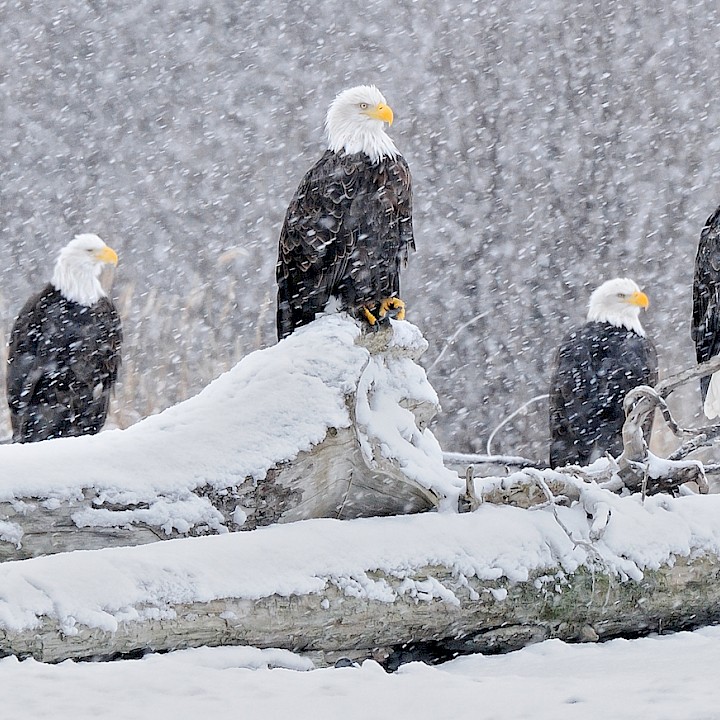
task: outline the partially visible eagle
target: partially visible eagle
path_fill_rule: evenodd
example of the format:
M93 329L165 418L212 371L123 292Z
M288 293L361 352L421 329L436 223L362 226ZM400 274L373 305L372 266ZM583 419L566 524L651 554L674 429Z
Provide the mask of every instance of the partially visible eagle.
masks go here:
M563 340L557 352L550 387L550 463L553 468L571 464L586 465L607 453L616 456L622 452L622 429L624 422L623 400L626 394L638 385L655 385L657 381L657 357L654 344L646 336L639 319L640 309L649 306L648 298L631 279L617 278L601 284L591 295L586 323L579 329L570 332ZM651 422L645 429L648 438L651 427Z
M100 275L104 264L117 264L117 254L95 234L80 234L62 249L56 262L51 282L27 301L16 319L9 342L6 380L14 442L32 442L53 438L97 433L105 423L111 391L118 375L122 337L121 322L115 307L101 286Z
M707 220L701 232L696 258L693 289L693 307L691 329L691 336L695 344L697 363L703 363L720 353L720 205ZM701 395L706 416L711 419L720 415L720 378L717 373L712 376L701 377Z
M388 316L404 317L404 303L398 298L400 269L406 264L410 250L414 249L411 177L408 166L385 131L384 124L393 122L393 112L375 86L358 86L341 92L330 105L326 120L329 148L302 180L287 210L280 237L276 274L278 285L277 326L278 338L282 339L326 310L346 310L353 316L365 319L372 325Z

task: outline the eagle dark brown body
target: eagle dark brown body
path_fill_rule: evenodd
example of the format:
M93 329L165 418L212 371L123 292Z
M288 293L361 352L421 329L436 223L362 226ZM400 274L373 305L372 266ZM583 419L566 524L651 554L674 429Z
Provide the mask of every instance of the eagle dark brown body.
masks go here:
M20 312L12 331L9 346L7 372L7 393L11 416L14 442L33 442L53 438L97 433L105 423L111 391L119 371L122 334L119 316L112 302L104 296L93 305L87 306L68 300L49 283L41 292L30 298Z
M557 351L550 387L550 467L558 467L570 464L585 465L608 453L616 457L622 452L622 429L625 418L623 403L626 393L640 385L655 385L657 381L657 353L652 341L627 328L614 326L606 322L588 322L583 327L568 334ZM645 431L649 440L650 426Z
M720 206L707 220L701 232L696 258L693 291L693 308L691 330L691 336L695 344L697 362L701 363L710 359L720 353ZM701 391L703 402L706 397L711 376L701 378Z
M363 153L349 154L328 150L303 179L287 211L280 237L277 270L278 293L277 330L280 340L297 328L312 321L318 313L323 312L331 299L336 298L336 307L357 316L362 307L375 308L383 299L398 296L400 289L400 269L407 261L410 249L414 250L411 177L407 163L402 156L382 158L374 163Z

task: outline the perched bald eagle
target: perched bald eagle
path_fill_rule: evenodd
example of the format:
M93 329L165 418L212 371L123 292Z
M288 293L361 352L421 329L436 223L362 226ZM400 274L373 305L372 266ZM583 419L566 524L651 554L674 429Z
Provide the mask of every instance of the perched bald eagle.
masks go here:
M97 433L105 423L111 390L118 375L122 337L121 323L117 311L100 283L100 274L104 264L117 264L117 254L95 234L82 234L75 237L59 254L50 284L27 301L16 319L9 342L6 380L14 442L32 442L53 438Z
M691 336L695 344L698 364L708 360L720 353L720 206L707 220L701 232L696 258L693 289L693 308L691 330ZM701 394L704 405L704 412L709 419L720 415L720 378L714 373L712 383L709 375L701 378Z
M384 125L393 123L393 112L375 86L359 86L341 92L330 105L326 120L329 148L302 180L287 210L280 237L276 274L278 285L277 330L280 340L297 328L314 320L316 315L327 310L346 310L355 317L364 318L372 325L390 315L404 318L404 303L398 298L400 269L406 264L410 249L414 249L411 178L408 166L385 131Z
M586 323L579 329L571 332L565 337L557 352L550 387L550 465L556 467L572 464L586 465L607 453L616 456L622 452L623 401L626 394L637 385L655 385L657 381L657 358L654 344L646 336L639 319L640 309L649 306L648 298L631 279L617 278L601 284L591 295ZM646 430L646 438L651 429L649 424Z

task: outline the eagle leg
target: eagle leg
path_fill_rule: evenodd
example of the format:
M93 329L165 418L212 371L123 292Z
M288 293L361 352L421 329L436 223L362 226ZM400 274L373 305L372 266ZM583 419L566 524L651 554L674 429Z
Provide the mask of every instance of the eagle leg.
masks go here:
M378 316L380 320L393 318L399 320L405 320L405 303L400 298L394 297L389 297L382 300L379 306Z

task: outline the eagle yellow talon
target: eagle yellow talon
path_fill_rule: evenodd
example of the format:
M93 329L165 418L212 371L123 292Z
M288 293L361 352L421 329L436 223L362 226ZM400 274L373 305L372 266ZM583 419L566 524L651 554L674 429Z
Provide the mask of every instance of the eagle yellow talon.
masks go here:
M390 297L382 300L380 304L378 314L381 319L383 318L392 310L397 311L392 313L392 317L398 320L404 320L405 316L405 303L400 298L394 297Z
M367 306L361 306L362 315L373 330L378 329L380 323L387 322L392 318L400 320L403 320L405 316L405 305L403 301L396 297L389 297L384 299L376 306L372 306L372 310Z
M363 306L362 310L366 320L371 326L375 326L377 319L376 317L367 307Z

